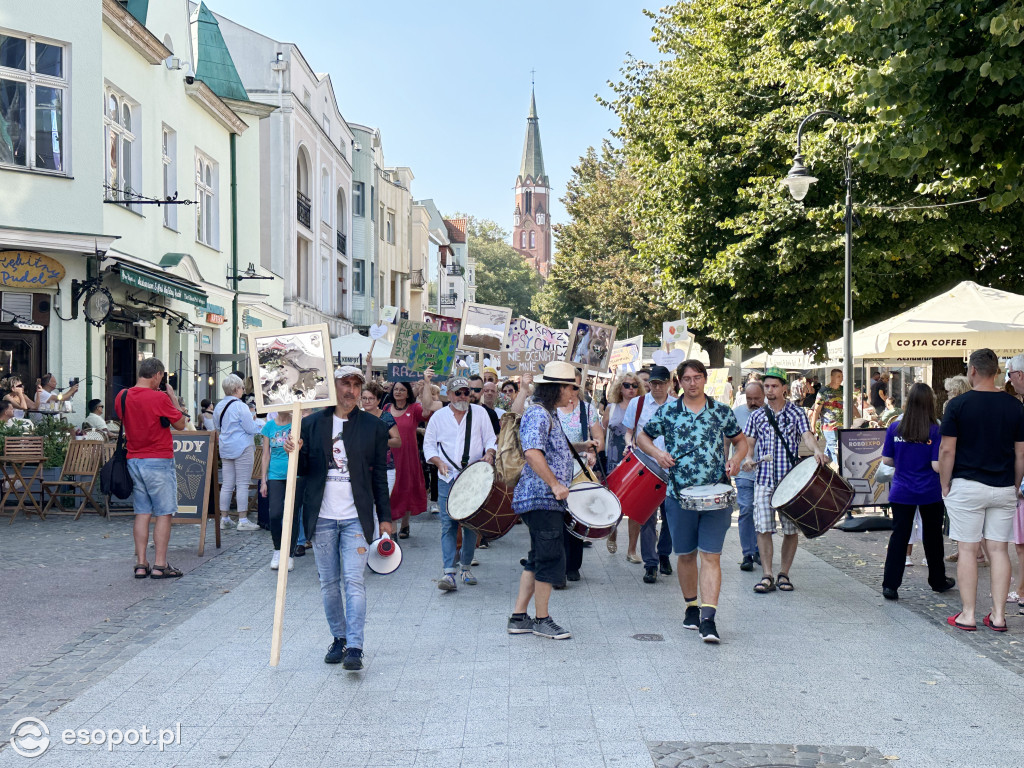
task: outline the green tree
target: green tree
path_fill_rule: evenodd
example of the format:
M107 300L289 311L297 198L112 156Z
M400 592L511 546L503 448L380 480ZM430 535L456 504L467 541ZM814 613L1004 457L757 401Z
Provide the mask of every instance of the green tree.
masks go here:
M857 137L873 120L862 103L852 97L854 72L848 57L837 57L821 35L828 21L824 10L806 0L693 0L677 3L654 15L654 37L665 59L655 65L628 59L610 105L619 116L629 171L636 183L633 199L639 259L658 274L669 302L684 309L692 324L729 343L822 351L826 341L840 335L843 310L843 145ZM993 264L1006 264L1020 237L1012 218L969 207L920 210L885 210L885 206L909 198L923 177L894 174L859 165L855 166L858 226L854 246L854 319L861 326L893 314ZM803 203L795 203L779 185L795 152L794 130L804 116L824 106L849 116L852 124L812 123L803 137L805 161L819 180ZM937 202L926 195L915 204Z
M467 240L470 255L476 260L476 299L479 303L512 308L513 316L523 315L529 316L533 299L540 286L540 278L509 243L509 233L493 221L460 214L455 215L467 217Z

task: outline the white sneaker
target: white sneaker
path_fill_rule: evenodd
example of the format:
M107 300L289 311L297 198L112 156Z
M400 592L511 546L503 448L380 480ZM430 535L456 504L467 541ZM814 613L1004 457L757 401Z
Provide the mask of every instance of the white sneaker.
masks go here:
M923 558L922 562L922 566L928 567L928 563L927 558Z
M222 516L220 524L221 530L230 530L236 527L236 523L228 516Z
M915 565L911 557L907 555L905 562L905 567L910 567Z
M276 549L273 553L271 562L270 566L271 570L278 570L280 561L280 551Z
M288 570L289 572L293 570L294 568L294 558L290 556L289 555L288 562Z
M261 529L258 524L254 523L246 518L241 518L236 525L238 531L256 531Z

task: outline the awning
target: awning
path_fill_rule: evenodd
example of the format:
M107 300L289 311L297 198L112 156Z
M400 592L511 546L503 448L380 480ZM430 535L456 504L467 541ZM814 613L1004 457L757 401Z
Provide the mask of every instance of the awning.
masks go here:
M206 309L208 296L199 286L172 275L143 267L134 264L129 265L119 261L118 266L120 279L123 284L152 292Z

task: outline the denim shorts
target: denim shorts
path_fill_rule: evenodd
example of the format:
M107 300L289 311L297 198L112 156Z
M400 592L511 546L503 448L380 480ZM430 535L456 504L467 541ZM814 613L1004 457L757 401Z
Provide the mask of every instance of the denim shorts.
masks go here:
M726 534L731 524L732 508L698 511L683 509L675 498L670 495L665 500L665 517L670 529L674 552L678 555L690 554L697 550L711 554L720 554L723 548Z
M135 514L162 516L175 514L178 509L177 480L174 459L144 458L146 459L128 459L128 469L134 484L132 499Z
M566 571L566 559L563 541L564 520L565 512L540 509L520 514L530 533L530 548L523 570L534 573L536 581L551 584L561 584L565 581Z

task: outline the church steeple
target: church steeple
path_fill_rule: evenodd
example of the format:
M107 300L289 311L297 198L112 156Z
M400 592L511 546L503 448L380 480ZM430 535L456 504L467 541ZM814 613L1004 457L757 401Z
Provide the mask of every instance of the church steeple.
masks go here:
M519 176L523 181L530 177L534 182L546 186L548 182L544 166L539 127L539 119L537 113L534 88L531 88L531 96L530 107L527 122L527 127Z
M550 185L544 166L534 88L531 82L531 98L521 164L515 187L513 246L527 262L543 276L547 278L551 265L551 258Z

